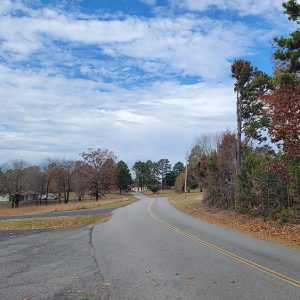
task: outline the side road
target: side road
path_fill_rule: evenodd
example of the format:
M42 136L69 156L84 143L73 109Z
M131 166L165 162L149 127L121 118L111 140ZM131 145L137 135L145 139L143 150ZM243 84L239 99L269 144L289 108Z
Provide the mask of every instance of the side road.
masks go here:
M0 231L0 242L2 242L10 240L18 237L22 237L31 235L37 233L45 232L48 230L38 229L33 229L31 230L6 230Z
M0 262L1 266L0 271L0 299L4 300L19 299L41 300L46 299L53 299L57 300L64 299L105 299L108 293L108 291L94 256L94 249L92 243L92 237L93 226L83 228L41 233L1 243L0 254Z
M91 215L107 213L113 212L112 211L117 208L108 208L104 209L92 209L84 210L64 211L47 213L39 214L26 215L6 216L0 216L0 220L4 220L21 219L41 218L55 217L66 216L72 216Z

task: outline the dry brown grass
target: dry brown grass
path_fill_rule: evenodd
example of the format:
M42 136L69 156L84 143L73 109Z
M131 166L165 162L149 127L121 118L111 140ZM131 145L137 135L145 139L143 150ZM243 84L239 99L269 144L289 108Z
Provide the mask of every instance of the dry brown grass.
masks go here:
M23 230L42 229L53 230L71 228L76 228L81 227L98 222L105 222L110 218L111 214L98 214L96 215L88 215L80 216L64 217L38 218L26 219L4 220L0 220L0 230Z
M274 220L269 220L265 221L261 218L255 217L251 217L246 215L231 211L213 208L209 208L203 205L202 201L203 197L203 193L197 192L187 193L186 200L184 194L177 194L172 190L167 190L162 194L156 195L148 192L144 193L148 196L153 197L167 197L172 204L178 209L188 214L205 221L218 225L259 238L279 243L283 245L295 248L300 250L300 226L293 224L281 224Z
M120 194L116 192L112 192L114 193L106 194L105 198L101 199L97 201L93 200L85 200L79 201L72 199L66 204L62 203L62 204L53 203L38 205L28 203L20 202L19 208L12 209L10 206L10 203L0 203L0 216L14 216L21 215L36 214L52 212L65 211L86 209L90 209L113 208L122 206L121 204L127 205L137 200L130 194Z

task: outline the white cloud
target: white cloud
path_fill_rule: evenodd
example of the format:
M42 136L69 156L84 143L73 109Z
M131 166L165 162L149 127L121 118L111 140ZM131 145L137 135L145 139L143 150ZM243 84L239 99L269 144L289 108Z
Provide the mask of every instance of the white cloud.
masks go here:
M234 127L234 103L233 84L229 77L231 61L235 58L250 55L257 51L258 44L271 37L270 30L259 29L240 22L212 19L192 13L148 18L135 16L123 16L119 19L107 16L89 16L47 8L33 9L17 1L5 1L0 6L0 94L2 99L0 109L0 161L19 156L34 160L49 156L74 156L87 148L101 146L113 149L122 159L132 162L136 159L158 159L166 156L173 161L182 159L196 136L203 132L224 130ZM257 1L239 3L239 13L249 10L254 14L259 14L268 8L264 3L259 7ZM212 1L185 1L180 2L190 11L207 10ZM234 9L235 1L213 1L220 9ZM16 10L23 12L22 18L16 14ZM146 1L152 4L156 1Z
M222 10L233 10L238 12L243 15L259 15L276 11L282 11L282 0L263 0L265 1L257 0L197 0L170 0L170 3L192 11L204 11L212 7L215 7Z
M95 46L102 50L104 54L111 56L128 57L151 63L164 63L171 71L180 72L189 75L195 75L210 79L220 79L225 75L224 70L228 68L231 60L236 57L249 54L257 35L261 35L262 31L250 29L243 24L226 21L218 21L205 18L197 18L192 15L183 15L174 19L166 18L141 19L136 17L128 17L123 20L76 19L70 16L44 9L38 16L16 17L10 15L4 16L0 19L0 37L2 41L0 54L10 56L15 59L24 60L31 54L48 50L50 41L60 41Z
M102 146L114 149L121 158L131 161L136 158L144 159L149 158L157 159L168 154L171 148L179 150L169 157L176 160L182 158L177 154L182 150L182 154L189 147L195 136L202 132L209 131L215 131L233 126L231 118L234 107L234 99L231 83L218 85L212 89L212 84L202 83L190 85L183 85L177 82L158 82L146 88L138 88L134 90L123 89L115 85L78 79L69 79L62 76L49 77L45 72L35 73L2 67L0 69L0 76L6 80L0 82L0 92L4 101L0 106L1 132L0 146L1 150L1 161L20 156L33 160L41 159L47 155L75 157L82 151L90 147ZM100 92L99 87L105 88L106 92Z

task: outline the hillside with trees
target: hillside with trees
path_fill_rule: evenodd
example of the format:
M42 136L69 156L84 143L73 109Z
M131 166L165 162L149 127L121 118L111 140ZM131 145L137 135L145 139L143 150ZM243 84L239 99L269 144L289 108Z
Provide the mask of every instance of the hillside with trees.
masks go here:
M120 175L118 178L118 168L117 159L114 153L107 149L97 148L99 149L90 149L80 154L81 159L75 160L68 160L48 159L39 165L32 165L20 159L12 161L0 169L0 194L8 194L13 208L18 206L20 201L27 200L36 204L48 203L49 200L57 200L58 203L68 203L71 191L75 192L80 202L86 196L92 197L98 200L111 190L115 188L120 181Z
M225 132L218 135L202 136L191 150L189 157L189 176L194 178L199 186L204 192L204 202L208 205L237 211L253 215L257 215L269 218L277 218L282 221L300 222L300 76L300 32L298 28L287 37L276 37L273 42L276 49L273 56L274 62L274 73L271 77L254 67L249 61L235 60L231 67L232 75L235 81L237 128L236 132ZM285 11L291 21L300 23L300 6L295 0L291 0L283 4Z
M150 189L151 191L156 192L160 190L174 187L176 179L185 168L183 163L179 161L179 162L175 163L173 167L168 159L164 158L159 160L156 162L149 160L145 162L141 161L136 161L132 169L135 175L134 185L140 190Z

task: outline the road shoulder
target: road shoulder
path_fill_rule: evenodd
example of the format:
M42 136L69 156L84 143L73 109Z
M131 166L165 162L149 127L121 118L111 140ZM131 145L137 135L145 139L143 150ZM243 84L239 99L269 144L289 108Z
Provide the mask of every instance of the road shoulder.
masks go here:
M170 203L180 211L191 216L203 221L205 221L218 226L227 228L237 232L243 233L251 236L257 238L273 242L278 244L300 250L300 225L292 224L281 224L275 220L263 220L262 218L252 217L231 211L205 207L202 203L202 195L199 193L195 193L187 194L187 198L185 199L184 194L178 195L174 194L166 194L151 196L153 195L146 195L152 197L160 197L167 198Z

